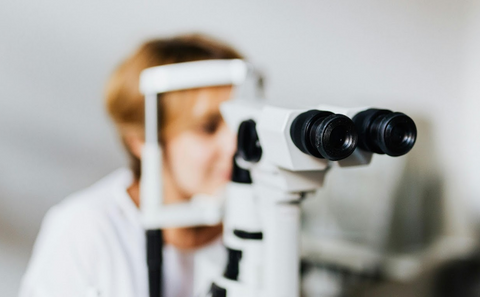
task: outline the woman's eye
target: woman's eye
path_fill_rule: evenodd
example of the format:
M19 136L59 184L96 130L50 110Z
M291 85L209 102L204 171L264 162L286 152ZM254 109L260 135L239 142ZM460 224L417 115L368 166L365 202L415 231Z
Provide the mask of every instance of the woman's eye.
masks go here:
M215 133L217 131L219 124L220 123L216 121L214 122L208 122L201 125L200 128L202 132L210 135Z

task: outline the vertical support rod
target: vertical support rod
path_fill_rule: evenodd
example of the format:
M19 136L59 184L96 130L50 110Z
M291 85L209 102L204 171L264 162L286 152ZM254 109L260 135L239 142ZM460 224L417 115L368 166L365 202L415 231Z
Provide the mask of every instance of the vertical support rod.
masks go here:
M148 224L151 218L153 221L156 214L163 204L161 176L162 161L161 150L158 139L158 130L159 116L157 113L157 94L145 94L145 143L142 149L142 169L140 198L140 207L144 222Z
M162 272L163 266L163 238L161 230L146 230L147 246L147 262L149 281L149 297L159 297L163 296L163 276Z
M158 139L158 130L159 116L157 112L158 98L156 93L145 95L145 143L142 149L141 185L140 198L140 208L143 221L148 226L149 222L153 221L162 205L162 182L161 178L162 160L160 145ZM162 277L163 251L163 243L162 230L146 230L147 256L147 263L149 278L149 297L161 297L163 289Z
M269 192L270 196L262 196L264 220L265 265L264 272L265 288L268 297L296 297L300 296L300 218L301 213L298 201L285 202L285 196L289 196L292 194L284 193L280 192Z
M157 112L158 110L157 106L158 104L158 98L156 93L152 94L146 94L145 97L145 142L149 144L158 144L158 124L159 116Z

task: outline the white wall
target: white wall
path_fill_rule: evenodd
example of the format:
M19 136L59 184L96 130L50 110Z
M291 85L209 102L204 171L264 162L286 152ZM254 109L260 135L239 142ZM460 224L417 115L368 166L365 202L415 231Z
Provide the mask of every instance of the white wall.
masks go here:
M463 71L461 95L462 100L458 102L461 107L459 112L461 119L458 127L459 135L459 141L458 145L452 144L460 151L456 155L456 185L461 197L465 197L471 207L473 218L479 226L480 218L480 138L480 44L480 1L471 0L470 3L471 7L467 18L468 24L466 32L467 36L464 50Z
M3 3L0 12L0 230L0 277L9 277L10 281L0 283L0 292L8 292L5 296L14 294L42 217L47 209L66 195L88 185L124 163L122 154L102 106L103 85L115 65L146 38L190 31L206 32L230 42L266 72L268 93L273 101L309 104L321 103L386 107L408 113L431 127L431 135L426 137L427 130L419 130L419 139L431 139L432 143L424 144L433 150L422 164L422 175L437 170L444 172L451 196L459 195L456 189L463 188L462 195L474 197L480 191L475 173L478 166L478 136L458 160L458 141L463 141L459 129L465 122L478 127L479 121L474 117L478 108L478 87L473 78L479 75L478 58L479 8L477 3L462 1L367 0L361 1L213 1L69 1L47 0L43 1L10 1ZM380 202L367 196L342 206L347 213L353 207ZM384 164L400 169L404 161L379 158L376 168L381 171ZM362 225L354 220L343 225L347 226Z

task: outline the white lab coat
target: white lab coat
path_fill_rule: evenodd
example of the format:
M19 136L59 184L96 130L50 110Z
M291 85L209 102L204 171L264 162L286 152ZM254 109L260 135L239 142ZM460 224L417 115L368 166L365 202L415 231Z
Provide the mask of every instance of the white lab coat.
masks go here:
M109 175L92 186L69 197L49 211L45 217L20 289L20 297L88 297L92 296L113 297L148 297L148 276L146 262L146 246L145 233L140 223L138 210L126 191L133 180L133 174L127 169L120 169ZM166 244L163 251L164 297L193 297L193 275L195 255L209 250L224 258L224 251L219 240L200 251L180 251Z

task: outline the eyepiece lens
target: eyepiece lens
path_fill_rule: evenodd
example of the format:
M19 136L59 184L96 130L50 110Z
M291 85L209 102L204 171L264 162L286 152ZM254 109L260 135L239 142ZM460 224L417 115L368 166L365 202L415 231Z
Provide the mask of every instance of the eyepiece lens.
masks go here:
M384 120L386 122L385 125L384 132L379 134L383 141L380 142L380 146L388 155L393 156L398 156L403 155L410 151L414 144L416 140L416 127L413 121L407 116L401 113L393 113Z
M311 110L297 116L291 126L290 132L293 143L303 152L309 155L334 161L340 160L345 158L352 154L357 145L357 133L354 123L346 116L325 111Z
M315 142L317 150L321 153L321 155L330 160L335 161L343 159L352 154L357 145L357 134L356 129L352 121L346 116L338 114L333 114L325 119L324 119L322 123L318 125L316 141Z
M380 154L386 154L392 156L399 156L408 153L415 144L417 133L415 124L412 119L405 114L388 110L374 109L368 109L356 115L353 120L359 132L359 147L364 150Z
M395 146L400 146L405 142L408 137L407 138L407 133L405 125L401 124L398 125L392 128L391 135L391 144Z
M345 126L338 126L334 128L333 129L330 135L330 141L329 141L333 148L338 149L339 149L345 146L345 142L347 135L347 130Z

